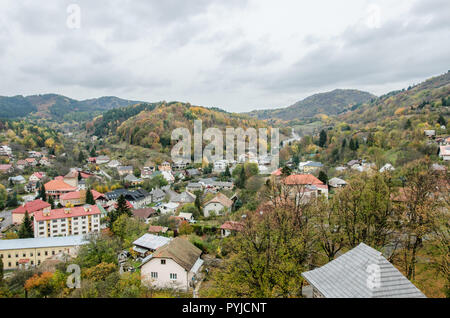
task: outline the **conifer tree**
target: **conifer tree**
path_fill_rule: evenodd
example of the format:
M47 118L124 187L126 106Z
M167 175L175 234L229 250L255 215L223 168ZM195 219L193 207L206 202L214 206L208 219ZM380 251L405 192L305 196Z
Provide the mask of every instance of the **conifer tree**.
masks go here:
M24 215L23 221L19 229L18 236L19 234L19 238L32 238L35 236L34 235L31 218L30 217L27 210L26 212L25 210L25 217Z
M91 189L89 188L86 192L86 204L94 205L95 203L95 202Z

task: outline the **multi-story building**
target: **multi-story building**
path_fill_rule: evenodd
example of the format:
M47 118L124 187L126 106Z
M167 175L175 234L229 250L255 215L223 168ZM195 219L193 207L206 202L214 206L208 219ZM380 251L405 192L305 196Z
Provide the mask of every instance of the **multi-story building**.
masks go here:
M83 238L82 234L77 236L62 237L40 238L17 239L7 240L0 240L0 258L3 262L4 269L9 270L21 268L26 268L39 265L47 259L62 254L67 255L74 258L77 254L79 246L89 243Z
M26 212L28 212L30 218L34 217L34 213L39 211L43 211L47 212L51 210L51 205L47 202L44 201L40 199L38 199L25 203L12 211L12 219L14 224L21 224L25 215Z
M84 205L86 206L56 209L48 211L39 211L34 213L34 237L52 237L59 236L80 235L92 232L100 232L100 224L101 212L98 206L94 205Z
M60 196L66 193L71 192L77 191L77 187L75 186L70 185L63 181L58 179L56 179L45 183L45 185L44 185L46 192L47 195L50 195L54 197L54 199L59 200Z

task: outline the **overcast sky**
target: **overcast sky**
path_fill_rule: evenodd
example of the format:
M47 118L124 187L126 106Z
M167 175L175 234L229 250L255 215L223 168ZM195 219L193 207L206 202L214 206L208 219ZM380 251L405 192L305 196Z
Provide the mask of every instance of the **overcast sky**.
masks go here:
M173 100L188 102L196 105L220 107L229 111L241 112L256 109L288 106L309 95L338 88L354 88L368 91L378 95L416 83L431 76L443 73L450 69L450 1L446 0L341 0L290 1L286 0L141 0L82 0L78 1L52 0L30 1L0 0L0 95L27 95L43 93L56 93L79 99L113 95L128 99L148 101ZM75 28L74 11L67 10L71 3L77 4L81 10L80 28Z

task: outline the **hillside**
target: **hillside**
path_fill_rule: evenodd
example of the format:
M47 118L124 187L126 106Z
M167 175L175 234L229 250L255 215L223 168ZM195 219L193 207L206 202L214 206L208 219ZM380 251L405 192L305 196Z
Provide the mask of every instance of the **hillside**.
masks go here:
M31 118L43 118L50 119L61 122L74 120L78 121L92 118L96 115L103 111L138 103L137 101L126 100L115 97L103 97L79 101L65 96L54 94L39 95L6 97L0 96L0 118L18 118L28 116Z
M355 106L368 101L376 96L366 92L350 89L337 89L330 92L316 94L306 98L286 108L263 110L258 110L247 113L251 116L262 120L273 119L279 119L289 121L297 119L310 118L319 114L332 115L336 115L344 112Z
M393 164L396 168L423 157L430 157L433 161L444 163L438 156L439 138L447 138L450 134L450 72L430 79L411 87L386 94L361 105L356 109L337 116L328 117L320 120L327 140L323 144L316 132L313 137L304 138L299 148L291 151L299 157L313 156L316 160L331 166L343 165L352 159L365 159L376 164L380 167L387 163ZM425 136L424 130L435 130L436 136L436 141L432 140Z
M149 104L140 104L122 108L113 109L96 118L91 122L86 125L87 132L102 137L111 136L116 137L130 144L158 150L169 147L171 143L171 133L175 128L186 127L192 131L194 120L198 119L203 121L203 129L210 127L215 127L221 129L228 127L241 127L245 128L250 127L266 127L266 123L245 115L228 113L224 111L212 108L207 108L199 106L193 106L187 103L175 102L168 103L164 102Z

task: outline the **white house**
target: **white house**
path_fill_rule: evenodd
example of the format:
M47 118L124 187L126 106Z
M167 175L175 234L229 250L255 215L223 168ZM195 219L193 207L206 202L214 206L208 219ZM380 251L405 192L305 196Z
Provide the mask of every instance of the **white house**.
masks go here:
M214 198L209 201L205 203L203 211L205 217L209 217L213 211L215 215L220 215L224 213L222 212L230 212L232 207L233 201L221 193L218 193Z
M106 165L111 168L116 168L122 164L120 162L116 160L113 160L111 161Z
M179 203L172 202L168 202L170 203L163 204L160 210L162 214L175 213L179 205Z
M389 171L393 171L396 169L391 165L393 164L388 163L384 165L379 171L382 172Z
M141 264L141 280L144 284L159 288L170 288L187 291L191 288L196 276L200 269L203 263L201 256L201 250L183 238L177 237L172 240L167 244L159 248L152 254L146 257Z
M450 159L450 146L448 145L446 146L440 146L440 148L439 157L443 159L445 161L449 161Z
M331 179L328 182L329 186L334 188L338 188L343 187L347 185L347 182L344 180L336 177Z
M165 180L169 183L173 183L175 179L171 171L167 171L163 170L164 171L160 171Z
M96 159L96 163L99 164L104 164L109 162L110 160L111 159L107 156L98 156Z
M181 212L178 216L181 218L182 218L189 222L194 221L194 219L192 213Z
M218 160L214 162L214 171L218 172L222 172L226 170L226 168L228 165L228 161L226 160Z

